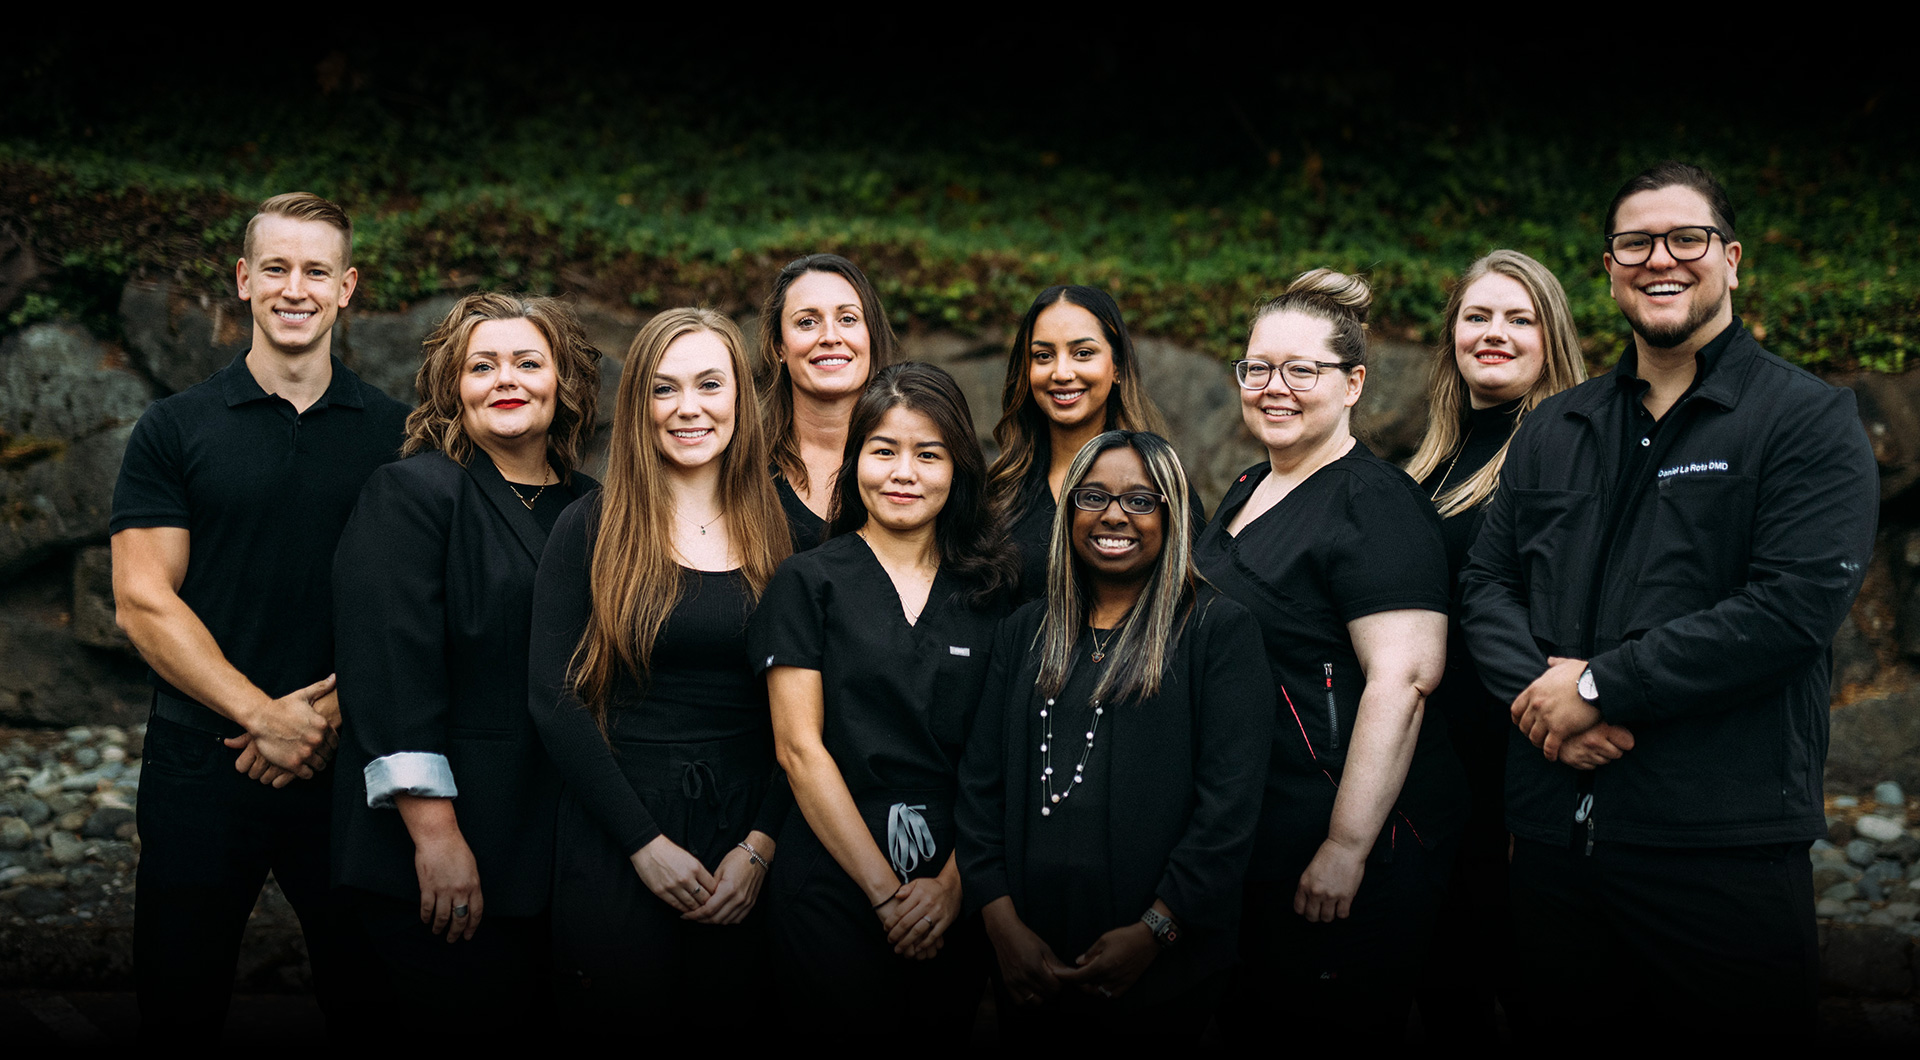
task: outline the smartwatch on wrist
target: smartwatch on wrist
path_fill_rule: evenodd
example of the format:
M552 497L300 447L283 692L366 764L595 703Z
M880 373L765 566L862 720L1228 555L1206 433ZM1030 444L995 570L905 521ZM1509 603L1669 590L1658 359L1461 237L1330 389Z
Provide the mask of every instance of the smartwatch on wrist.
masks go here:
M1141 917L1141 921L1149 927L1157 944L1162 948L1170 948L1178 942L1180 937L1180 928L1172 918L1161 914L1150 906Z

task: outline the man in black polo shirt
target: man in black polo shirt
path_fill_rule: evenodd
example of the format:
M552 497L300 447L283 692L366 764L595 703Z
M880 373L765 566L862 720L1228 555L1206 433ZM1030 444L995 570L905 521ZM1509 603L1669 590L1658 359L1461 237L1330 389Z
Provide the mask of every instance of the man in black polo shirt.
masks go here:
M145 750L138 824L143 843L136 892L135 960L144 1038L176 1041L215 1041L224 1020L244 925L270 870L300 917L322 1005L334 1020L339 956L328 923L329 761L337 740L330 583L336 541L369 473L396 455L408 409L360 380L330 354L331 328L355 290L350 221L338 206L305 192L266 200L248 226L235 280L253 318L252 349L208 380L149 408L132 433L116 490L110 529L118 621L150 666L155 693Z
M1852 395L1767 352L1732 311L1743 257L1732 208L1720 183L1700 167L1669 161L1626 182L1606 213L1602 264L1634 340L1614 371L1544 401L1518 430L1461 585L1463 627L1488 689L1513 705L1507 791L1517 995L1509 1011L1518 1038L1591 1041L1628 1039L1671 1047L1677 1038L1791 1038L1812 1033L1818 960L1809 842L1825 834L1821 778L1827 741L1831 641L1860 587L1873 544L1878 507L1878 471Z

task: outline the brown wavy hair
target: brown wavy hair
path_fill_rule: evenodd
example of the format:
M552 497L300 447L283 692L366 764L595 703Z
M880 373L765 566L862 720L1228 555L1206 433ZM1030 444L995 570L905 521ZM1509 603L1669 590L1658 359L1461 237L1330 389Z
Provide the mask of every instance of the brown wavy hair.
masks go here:
M853 262L837 254L817 253L799 257L782 268L761 310L758 333L760 354L759 393L766 420L772 460L795 490L807 491L810 479L794 438L792 382L785 365L781 326L789 287L802 276L815 271L838 275L855 288L869 336L869 382L896 359L898 344L877 290L866 276Z
M1029 469L1051 459L1049 421L1033 399L1030 378L1032 336L1039 316L1047 309L1065 302L1086 310L1098 320L1113 356L1115 379L1104 410L1104 429L1148 432L1163 436L1167 433L1164 419L1142 384L1135 351L1117 303L1102 289L1081 285L1056 285L1043 290L1026 312L1012 342L1002 396L1002 414L992 433L999 451L987 474L990 500L1005 519L1013 520Z
M547 433L547 456L565 482L578 465L595 426L600 386L599 351L592 346L571 307L555 298L523 297L495 292L470 294L461 298L423 343L423 361L414 381L418 404L407 418L402 457L423 451L439 451L464 466L470 461L474 444L464 431L460 383L473 330L486 321L525 319L539 331L552 352L558 385L554 415Z
M607 474L599 495L598 527L590 569L591 609L588 624L571 663L570 676L574 692L605 734L608 709L620 675L632 675L644 688L658 634L682 594L682 575L671 546L672 505L663 458L653 434L650 385L670 344L691 333L712 332L727 349L736 392L733 435L721 455L719 493L729 534L742 559L742 572L755 602L779 564L790 553L789 531L767 468L767 434L753 390L744 337L728 317L705 308L679 308L659 313L640 331L630 347L617 394Z

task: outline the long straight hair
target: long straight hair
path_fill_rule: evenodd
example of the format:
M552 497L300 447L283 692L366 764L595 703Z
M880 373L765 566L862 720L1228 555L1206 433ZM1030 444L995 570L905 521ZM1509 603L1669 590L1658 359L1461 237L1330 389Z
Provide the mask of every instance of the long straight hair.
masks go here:
M1104 428L1166 433L1165 421L1141 381L1136 352L1116 301L1102 289L1083 285L1055 285L1043 290L1024 315L1011 344L1002 397L1002 414L992 433L1000 452L988 472L990 500L1003 517L1014 519L1025 480L1033 465L1051 460L1049 420L1033 399L1030 378L1033 333L1040 315L1054 305L1071 304L1086 310L1098 320L1113 356L1115 379L1104 410Z
M846 446L830 503L828 537L857 531L870 517L859 491L857 464L865 443L889 411L902 407L925 416L936 426L955 468L945 503L935 517L935 542L942 564L977 586L970 599L976 608L1013 589L1019 578L1019 557L1006 537L1005 524L987 502L985 491L985 460L974 431L968 402L958 385L945 370L930 364L908 361L879 371L861 394L851 418Z
M869 338L869 381L896 359L898 342L876 288L856 264L838 254L818 253L800 256L783 267L762 307L759 322L760 368L758 388L766 422L772 460L795 490L809 490L809 476L794 436L792 380L785 364L782 326L788 290L797 279L811 272L829 273L845 279L856 291Z
M672 503L663 456L654 437L650 387L667 348L681 337L703 331L714 333L727 349L735 385L734 433L722 454L718 495L752 600L756 601L781 560L790 553L789 532L771 479L766 475L767 443L740 331L727 317L708 309L682 308L659 313L639 332L629 349L617 395L607 475L600 494L599 526L590 568L591 616L570 668L574 692L605 733L611 697L621 675L628 674L645 687L657 635L682 595L683 578L672 548Z
M1552 272L1528 254L1501 248L1474 262L1451 292L1445 312L1443 334L1434 355L1430 372L1428 421L1425 435L1406 468L1413 479L1423 481L1464 445L1463 424L1471 407L1471 394L1459 370L1455 349L1456 327L1467 289L1487 274L1496 273L1519 282L1533 303L1543 342L1543 369L1522 399L1515 417L1515 427L1547 397L1585 381L1587 373L1564 289ZM1495 491L1511 442L1511 434L1492 459L1471 475L1434 499L1442 519L1484 503Z
M1177 455L1169 443L1154 433L1119 430L1105 432L1087 443L1075 457L1064 480L1050 543L1045 614L1035 639L1042 659L1037 683L1046 696L1059 695L1072 667L1073 648L1091 611L1093 583L1071 543L1075 507L1068 501L1070 491L1080 486L1099 454L1127 446L1139 455L1156 489L1166 498L1162 549L1142 594L1127 613L1106 653L1112 664L1098 677L1091 697L1100 704L1139 702L1158 694L1181 630L1192 607L1199 578L1192 561L1188 482Z

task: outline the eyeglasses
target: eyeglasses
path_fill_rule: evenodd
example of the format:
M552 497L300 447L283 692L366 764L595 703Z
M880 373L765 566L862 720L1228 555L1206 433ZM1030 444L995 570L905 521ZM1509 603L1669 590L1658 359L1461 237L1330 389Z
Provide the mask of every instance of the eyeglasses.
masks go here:
M1149 515L1157 511L1166 498L1160 494L1145 492L1135 492L1115 495L1095 488L1088 487L1071 490L1070 500L1077 509L1092 512L1105 512L1113 501L1118 500L1122 511L1130 515Z
M1348 366L1341 362L1324 362L1309 360L1294 360L1278 365L1280 377L1287 388L1295 392L1313 390L1323 369L1344 369ZM1242 359L1232 362L1238 384L1243 389L1254 391L1265 390L1268 386L1275 366L1263 360Z
M1641 231L1616 232L1607 237L1607 250L1618 264L1631 266L1643 264L1650 259L1656 241L1664 241L1671 257L1677 261L1694 261L1705 257L1710 248L1712 235L1718 234L1726 241L1726 234L1713 226L1685 226L1661 234Z

